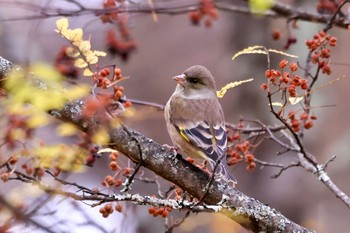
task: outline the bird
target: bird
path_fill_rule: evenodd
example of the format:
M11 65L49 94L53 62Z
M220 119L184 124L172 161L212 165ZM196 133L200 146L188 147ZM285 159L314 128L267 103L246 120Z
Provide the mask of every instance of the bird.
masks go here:
M177 83L175 90L169 99L164 109L164 115L167 128L171 140L175 147L179 149L188 156L194 159L203 159L208 162L213 170L216 166L215 175L215 180L223 179L235 185L237 182L233 175L228 172L226 168L227 165L226 158L227 138L223 111L217 97L215 80L213 76L207 68L201 65L194 65L185 70L182 74L172 77Z

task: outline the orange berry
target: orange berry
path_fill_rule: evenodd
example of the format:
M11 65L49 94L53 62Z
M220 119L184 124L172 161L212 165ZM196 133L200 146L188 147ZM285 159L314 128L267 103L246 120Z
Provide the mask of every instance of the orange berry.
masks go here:
M118 89L119 91L124 92L125 89L124 86L119 86Z
M132 102L131 101L127 101L122 105L126 108L131 107L132 106Z
M169 212L166 210L164 210L161 215L162 215L163 218L166 218L168 216Z
M247 154L245 154L245 161L248 163L250 163L254 161L254 155L249 153Z
M9 164L13 165L17 163L19 159L19 157L15 156L11 156L11 157L8 161Z
M289 62L285 59L281 60L279 63L279 67L282 69L286 67L288 63Z
M104 206L106 212L111 213L113 212L112 204L109 203Z
M191 21L194 25L198 25L202 16L199 12L200 11L193 11L189 13L189 18L190 16Z
M117 203L115 207L115 210L120 213L123 211L123 206L121 204Z
M279 40L281 36L281 32L279 31L274 31L273 30L272 35L273 40Z
M5 183L8 181L10 176L9 173L5 172L6 173L1 174L0 179Z
M290 70L294 72L295 71L299 68L298 67L296 63L294 62L293 61L290 65Z
M298 120L294 119L293 121L292 119L292 127L294 128L299 127L299 123L300 124Z
M337 40L335 37L331 37L329 41L329 45L333 47L336 46Z
M300 115L300 120L307 120L309 116L308 114L304 112L304 113Z
M239 161L237 158L233 157L231 159L230 157L227 161L227 163L230 167L231 166L238 163Z
M177 195L182 195L183 191L182 189L178 188L177 189L176 187L175 192Z
M265 73L265 77L269 78L273 75L272 74L271 70L266 70Z
M248 171L254 171L256 167L256 163L255 162L251 162L251 164L250 162L246 168Z
M132 169L129 167L125 167L127 168L123 169L123 174L125 175L129 175Z
M316 120L317 118L317 116L313 115L310 117L312 120Z
M103 207L99 209L99 212L102 214L106 213L106 209Z
M114 183L116 187L120 186L122 184L122 180L119 178L117 179L116 179Z
M190 163L193 164L194 163L194 159L190 157L187 157L185 160Z
M117 159L117 155L116 157L114 153L110 153L109 155L109 159L112 161L116 161Z
M105 178L104 182L110 186L114 184L114 178L112 176L108 175L105 177Z
M306 121L304 124L304 128L307 129L309 129L313 127L313 122L311 121Z
M25 169L25 173L28 175L32 175L33 173L33 169L31 167L27 167L29 168Z
M154 206L151 206L148 210L149 215L150 214L153 214L155 211L156 210Z
M268 86L267 85L266 83L262 83L260 87L260 90L266 90Z
M117 77L121 77L121 69L119 68L115 68L114 71L114 75Z
M236 140L240 139L240 134L239 133L235 133L232 138L234 139L232 140Z
M113 171L119 170L118 169L118 165L116 161L111 161L109 164L109 168Z

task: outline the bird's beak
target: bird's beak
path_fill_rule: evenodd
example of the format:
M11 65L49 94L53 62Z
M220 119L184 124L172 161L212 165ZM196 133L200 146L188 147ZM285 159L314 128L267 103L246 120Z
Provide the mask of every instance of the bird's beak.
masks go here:
M184 86L185 86L186 81L186 77L185 74L180 74L182 75L178 75L174 77L173 76L173 80L175 80L179 85Z

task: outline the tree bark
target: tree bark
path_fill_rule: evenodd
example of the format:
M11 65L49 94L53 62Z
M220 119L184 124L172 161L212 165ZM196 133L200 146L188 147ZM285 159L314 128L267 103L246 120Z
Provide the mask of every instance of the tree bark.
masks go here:
M222 181L218 184L215 180L203 199L210 175L183 159L180 155L174 156L171 150L148 138L139 132L121 124L120 125L109 129L110 142L108 147L119 151L136 163L141 163L141 165L167 180L173 183L185 191L209 205L208 208L215 208L215 212L220 212L238 223L245 228L255 232L315 232L299 225L288 219L276 210L246 195ZM83 116L84 103L83 99L66 104L63 109L49 111L52 116L63 121L72 123L79 127L83 132L91 132L100 126L101 122L101 114L87 118ZM8 61L0 56L0 77L4 77L13 67L12 63ZM104 114L108 115L107 110Z

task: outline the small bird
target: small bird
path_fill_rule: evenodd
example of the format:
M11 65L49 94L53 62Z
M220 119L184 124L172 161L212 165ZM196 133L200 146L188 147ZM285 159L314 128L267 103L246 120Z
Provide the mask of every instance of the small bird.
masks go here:
M174 145L187 155L193 158L200 158L209 161L210 167L214 168L216 164L221 160L217 167L215 173L219 175L219 179L224 179L234 184L237 183L236 179L226 170L225 166L227 165L226 158L227 137L226 133L224 116L222 108L218 100L216 92L216 86L214 78L208 69L200 65L195 65L184 71L182 74L172 78L178 83L174 92L168 101L165 107L165 118L168 132Z

